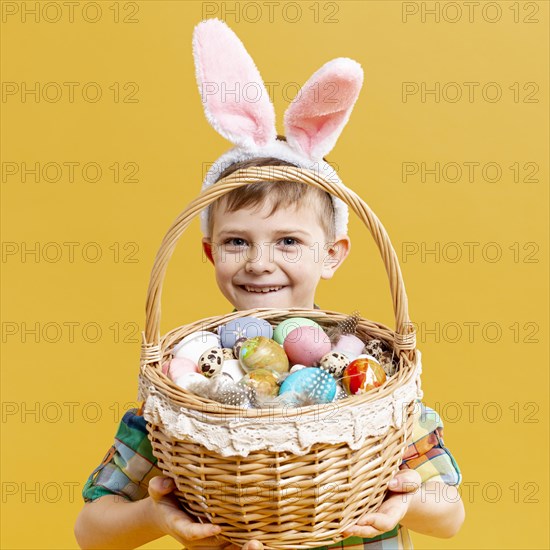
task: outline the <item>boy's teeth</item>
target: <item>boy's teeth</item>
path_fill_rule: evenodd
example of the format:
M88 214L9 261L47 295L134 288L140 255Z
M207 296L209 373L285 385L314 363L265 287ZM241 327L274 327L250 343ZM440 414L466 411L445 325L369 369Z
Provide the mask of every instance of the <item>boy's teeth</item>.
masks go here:
M265 293L272 291L280 290L283 287L271 287L261 288L250 287L245 285L245 289L250 292Z

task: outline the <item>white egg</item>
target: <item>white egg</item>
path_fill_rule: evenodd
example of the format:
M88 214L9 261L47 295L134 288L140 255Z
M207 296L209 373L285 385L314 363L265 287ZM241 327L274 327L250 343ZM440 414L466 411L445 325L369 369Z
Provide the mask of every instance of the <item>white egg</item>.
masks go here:
M222 373L231 376L231 377L235 383L242 379L245 373L241 365L240 364L239 360L235 359L226 359L223 364L222 369Z

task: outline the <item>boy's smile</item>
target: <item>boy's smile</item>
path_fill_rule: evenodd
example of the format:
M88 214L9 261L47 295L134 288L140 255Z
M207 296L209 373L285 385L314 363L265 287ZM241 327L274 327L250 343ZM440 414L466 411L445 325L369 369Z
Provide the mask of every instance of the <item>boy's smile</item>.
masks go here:
M216 281L221 291L237 310L265 307L282 308L299 307L313 309L315 291L320 279L330 279L349 251L349 239L346 235L335 243L328 243L314 208L301 205L288 209L279 208L269 217L270 205L264 204L258 207L242 208L234 212L225 212L223 204L215 211L211 239L203 238L204 251L215 266Z

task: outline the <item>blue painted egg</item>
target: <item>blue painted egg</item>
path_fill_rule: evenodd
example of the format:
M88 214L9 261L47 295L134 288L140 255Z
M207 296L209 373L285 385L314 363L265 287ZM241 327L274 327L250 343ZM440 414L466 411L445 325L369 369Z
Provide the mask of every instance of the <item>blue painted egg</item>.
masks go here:
M286 377L281 386L279 395L291 392L300 396L300 400L305 404L319 404L332 402L336 394L337 388L337 383L333 376L325 370L314 367L306 367L292 373Z
M232 320L218 328L218 332L221 341L222 347L231 348L235 346L236 341L244 337L248 339L261 336L271 339L273 335L273 329L269 322L264 319L260 319L253 317L244 317Z

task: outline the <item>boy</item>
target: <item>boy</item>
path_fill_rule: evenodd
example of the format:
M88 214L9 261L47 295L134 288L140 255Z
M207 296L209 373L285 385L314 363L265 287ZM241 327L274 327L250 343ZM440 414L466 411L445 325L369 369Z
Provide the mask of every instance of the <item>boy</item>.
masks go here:
M333 201L327 193L308 185L298 183L262 182L235 189L215 202L208 213L208 232L203 241L204 252L214 265L217 284L224 296L239 310L261 307L296 307L313 309L316 287L321 279L330 279L350 252L350 239L346 234L335 234ZM94 471L84 489L85 506L78 518L74 533L82 548L133 548L168 534L191 550L236 550L234 546L217 539L220 527L198 523L180 509L172 492L175 488L171 479L160 476L146 435L144 418L131 411L125 415L117 434L117 441L100 466ZM401 470L390 485L391 492L378 511L363 516L354 527L349 528L343 548L411 548L407 527L424 534L440 537L452 537L463 523L464 511L456 486L460 480L460 474L450 454L443 446L441 422L434 413L422 417L415 430ZM261 165L292 165L274 157L235 163L221 174L218 179L240 168ZM243 546L244 550L260 550L264 547L254 540ZM360 537L375 539L364 541Z

